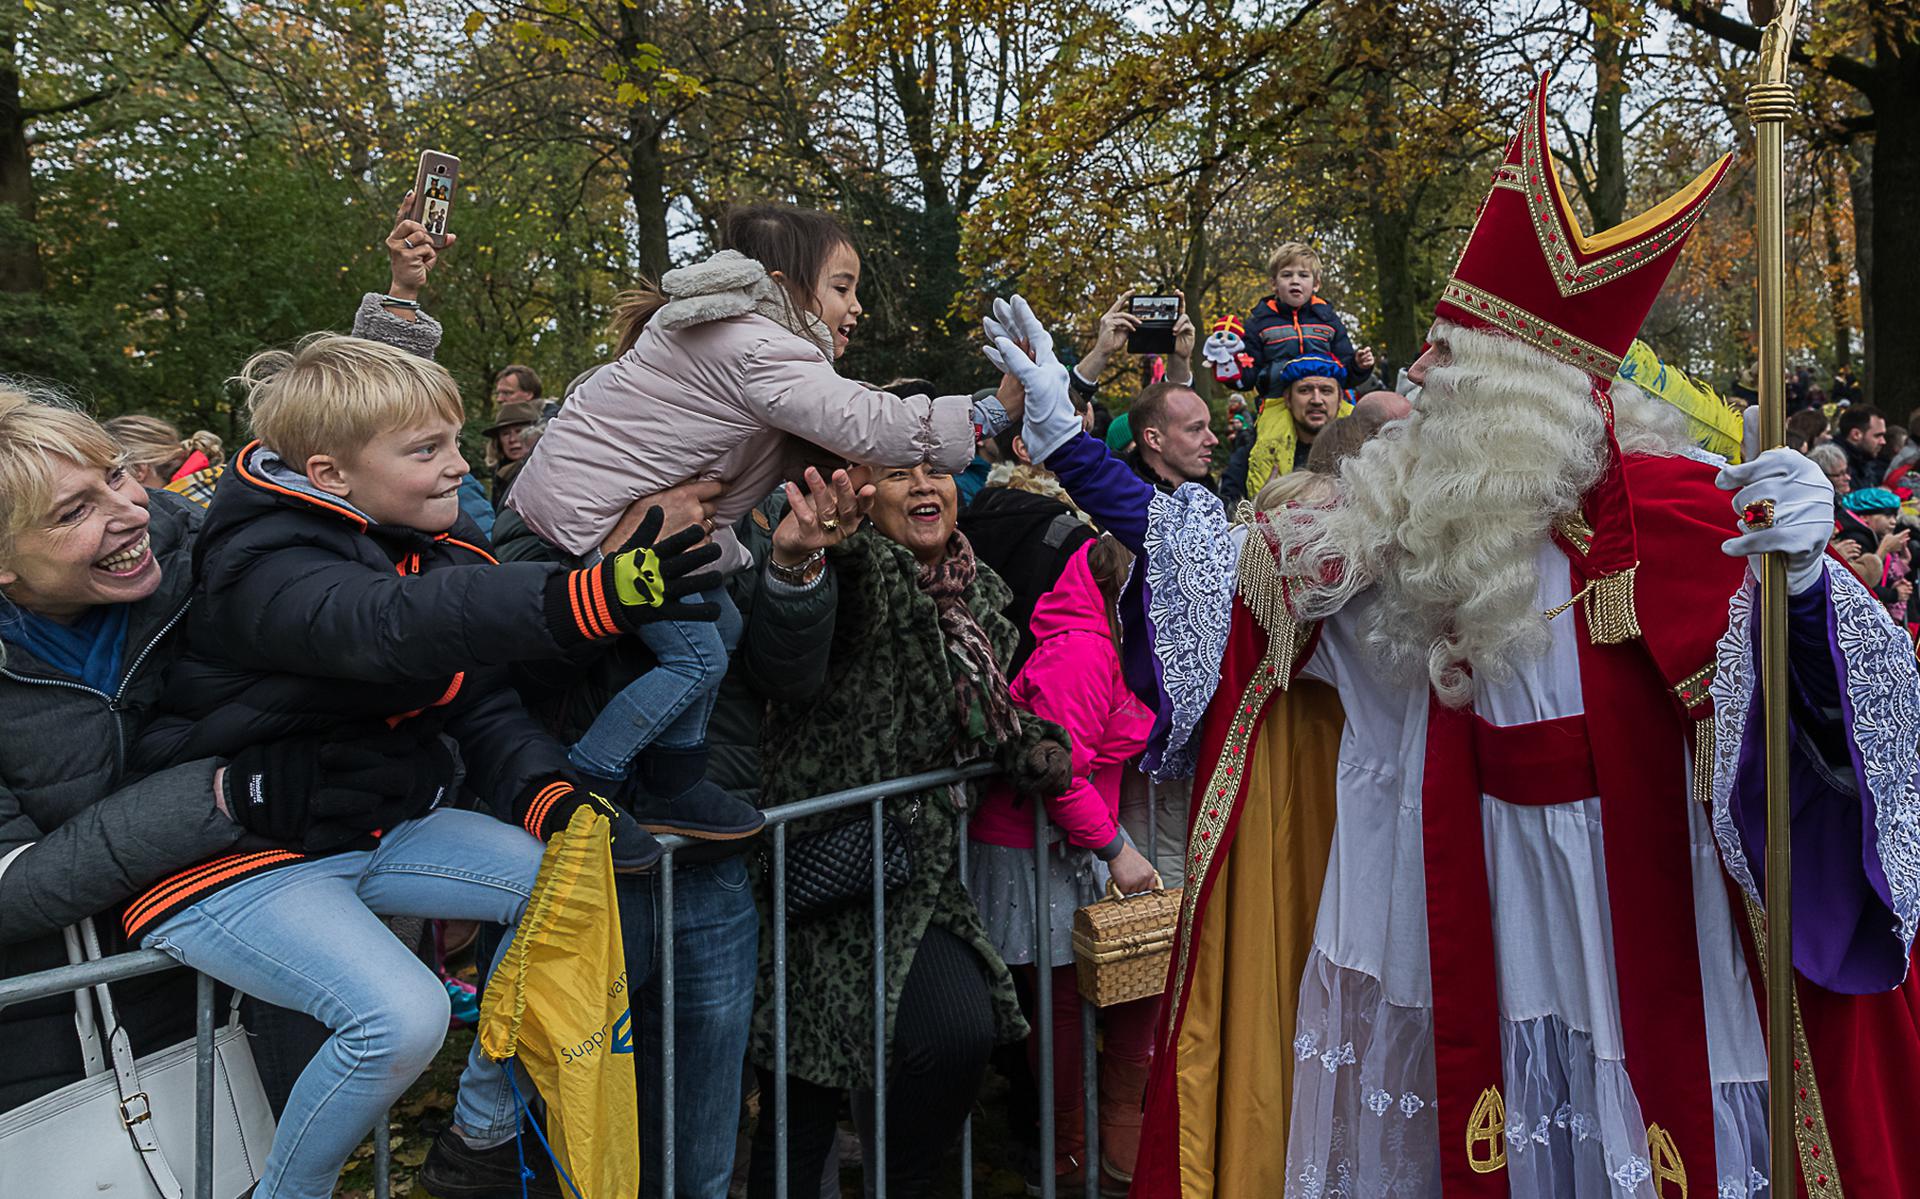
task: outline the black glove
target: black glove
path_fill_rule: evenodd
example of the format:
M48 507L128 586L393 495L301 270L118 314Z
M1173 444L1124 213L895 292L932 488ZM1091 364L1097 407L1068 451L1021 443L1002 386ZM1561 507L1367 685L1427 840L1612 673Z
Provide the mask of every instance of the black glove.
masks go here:
M664 517L657 506L647 511L634 535L619 552L588 568L556 574L547 585L545 613L557 639L566 644L614 636L654 621L713 622L720 612L713 602L684 602L681 597L718 588L723 583L719 572L697 570L718 560L721 549L711 543L693 548L707 534L698 526L690 526L655 545Z
M613 866L617 873L635 873L649 869L663 856L661 846L629 813L602 796L577 785L570 779L558 777L535 782L527 788L514 804L514 817L531 835L546 842L568 825L576 811L586 807L609 819Z
M350 728L319 736L289 738L244 749L228 762L221 787L232 819L258 836L320 852L338 848L362 836L426 813L444 798L456 779L453 756L438 736L424 738L391 730L382 725Z

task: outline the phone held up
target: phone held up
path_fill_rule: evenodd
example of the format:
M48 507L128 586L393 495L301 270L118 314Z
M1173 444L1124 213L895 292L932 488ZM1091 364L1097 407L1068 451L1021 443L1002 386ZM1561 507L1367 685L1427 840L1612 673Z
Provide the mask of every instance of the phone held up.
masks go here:
M1127 349L1130 354L1169 354L1175 349L1174 326L1181 312L1181 298L1176 295L1135 295L1129 302L1129 312L1141 322L1128 336Z
M436 248L444 248L449 218L458 175L459 161L456 156L428 149L420 157L413 189L412 218L422 225Z

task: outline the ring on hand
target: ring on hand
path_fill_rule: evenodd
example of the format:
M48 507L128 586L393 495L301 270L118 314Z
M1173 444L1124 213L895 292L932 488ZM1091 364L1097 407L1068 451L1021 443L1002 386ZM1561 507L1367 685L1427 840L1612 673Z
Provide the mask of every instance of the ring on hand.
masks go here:
M403 239L403 246L408 249L414 248L410 238L407 239Z
M840 526L840 521L836 518L830 517L821 520L819 523L822 530L830 532L837 531Z
M712 517L702 517L702 524L706 533L713 533L715 526Z
M1776 502L1772 499L1763 499L1748 504L1742 509L1741 518L1742 523L1748 531L1755 531L1772 527L1774 523Z

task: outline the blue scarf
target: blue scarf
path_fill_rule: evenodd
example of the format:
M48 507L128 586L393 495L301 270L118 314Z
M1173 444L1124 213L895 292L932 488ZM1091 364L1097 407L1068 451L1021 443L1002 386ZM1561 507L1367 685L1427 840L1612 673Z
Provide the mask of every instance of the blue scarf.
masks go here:
M54 670L104 694L112 695L120 682L120 672L131 612L127 603L96 606L72 624L63 624L14 606L0 621L0 637L35 656Z

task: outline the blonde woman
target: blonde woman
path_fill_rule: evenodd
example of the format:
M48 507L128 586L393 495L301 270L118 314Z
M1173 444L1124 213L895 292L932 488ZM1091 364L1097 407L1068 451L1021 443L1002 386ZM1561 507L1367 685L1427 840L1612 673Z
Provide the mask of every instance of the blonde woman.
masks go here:
M111 418L103 427L123 451L126 471L133 482L150 489L171 491L185 496L204 508L210 502L214 487L226 468L222 439L207 430L199 430L186 438L172 423L142 413Z

